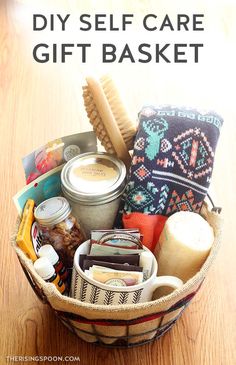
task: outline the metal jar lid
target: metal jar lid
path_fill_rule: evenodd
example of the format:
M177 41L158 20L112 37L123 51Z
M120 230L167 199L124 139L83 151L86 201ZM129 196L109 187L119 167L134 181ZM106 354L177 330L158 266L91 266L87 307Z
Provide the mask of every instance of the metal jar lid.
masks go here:
M49 226L60 223L61 222L68 217L71 212L71 208L68 201L63 197L54 197L44 201L36 208L34 213L35 217L35 218L40 225L45 226Z
M82 204L83 205L94 205L103 204L113 200L120 196L123 191L125 186L126 168L122 161L106 153L101 152L97 153L89 152L77 156L72 159L63 167L61 175L62 186L62 190L64 194L68 199Z

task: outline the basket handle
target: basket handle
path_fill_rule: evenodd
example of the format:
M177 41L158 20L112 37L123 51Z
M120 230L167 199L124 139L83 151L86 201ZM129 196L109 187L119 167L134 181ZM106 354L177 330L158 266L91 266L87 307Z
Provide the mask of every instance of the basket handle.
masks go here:
M32 278L32 277L25 268L21 262L19 258L18 259L26 277L28 281L34 292L39 299L43 304L49 304L49 303L46 296L45 295L42 289L36 284Z
M222 210L222 207L219 207L215 206L214 202L213 201L213 200L209 194L207 194L207 196L212 206L212 207L211 211L220 214Z

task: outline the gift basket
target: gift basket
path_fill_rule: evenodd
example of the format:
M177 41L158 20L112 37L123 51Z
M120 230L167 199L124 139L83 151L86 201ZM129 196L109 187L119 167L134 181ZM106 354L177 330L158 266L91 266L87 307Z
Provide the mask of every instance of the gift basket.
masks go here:
M12 238L12 244L24 272L32 288L41 301L51 307L62 323L84 341L110 347L130 347L144 344L159 338L172 327L200 288L216 256L220 245L222 224L220 215L221 209L215 206L207 194L212 172L216 144L223 121L217 114L194 109L169 106L153 107L144 107L139 114L139 126L131 124L112 81L106 77L98 81L88 78L84 93L85 106L97 136L101 141L107 152L97 152L95 135L91 132L70 137L68 141L50 143L50 154L54 147L53 157L45 153L45 149L38 150L23 160L28 185L14 197L19 214L16 231Z

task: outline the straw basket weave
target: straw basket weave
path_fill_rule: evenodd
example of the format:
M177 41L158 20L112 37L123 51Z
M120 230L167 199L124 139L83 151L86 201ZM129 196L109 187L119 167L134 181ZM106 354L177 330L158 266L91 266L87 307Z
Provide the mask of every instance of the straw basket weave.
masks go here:
M211 251L200 271L181 288L162 298L145 303L107 306L86 303L60 294L52 283L47 283L39 277L34 268L31 260L27 258L23 252L16 246L16 235L13 236L12 243L25 274L35 292L42 301L50 306L63 323L73 332L82 339L88 342L103 345L110 347L129 347L144 344L159 338L170 329L181 315L183 311L200 288L207 273L215 258L218 251L221 239L221 231L222 221L216 208L209 210L205 203L200 214L209 222L209 224L213 227L215 238Z

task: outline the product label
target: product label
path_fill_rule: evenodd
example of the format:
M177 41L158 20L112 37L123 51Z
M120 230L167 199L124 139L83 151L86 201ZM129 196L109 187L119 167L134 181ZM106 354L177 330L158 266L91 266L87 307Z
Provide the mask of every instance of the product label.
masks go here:
M105 282L106 285L117 286L126 286L126 284L124 280L120 279L110 279Z
M38 252L42 245L42 236L39 230L38 225L35 221L32 225L31 230L31 238L36 256L38 253Z
M64 153L63 153L65 161L68 161L76 156L80 154L80 150L79 146L75 145L70 145L68 146L64 149Z
M114 168L110 167L97 163L93 164L85 165L74 169L73 173L74 172L75 176L88 181L94 181L109 180L113 179L117 177L117 172Z

